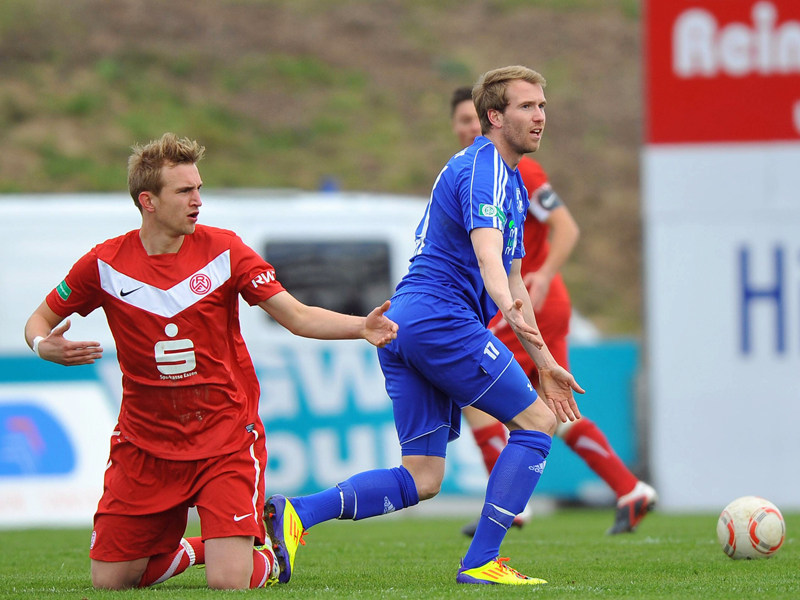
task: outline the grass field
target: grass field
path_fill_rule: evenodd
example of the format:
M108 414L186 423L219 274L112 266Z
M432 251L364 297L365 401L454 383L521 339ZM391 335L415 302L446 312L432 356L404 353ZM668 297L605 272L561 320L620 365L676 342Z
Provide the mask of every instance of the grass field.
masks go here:
M299 549L293 580L287 585L246 592L207 591L203 569L194 568L164 584L149 589L120 592L95 591L90 586L87 551L89 532L85 529L0 531L0 598L54 598L99 600L109 598L188 599L263 596L288 599L347 598L365 599L382 598L511 598L535 596L542 598L607 598L800 599L800 545L794 535L800 528L800 514L786 514L788 536L776 557L757 561L732 561L723 554L715 538L716 515L681 515L651 514L635 534L612 537L603 535L612 520L612 510L564 509L536 519L524 529L510 531L500 554L512 557L510 564L524 573L548 579L550 584L536 587L458 586L454 581L457 564L467 547L467 540L458 531L468 518L395 517L357 522L331 522L316 527L306 537L307 545Z

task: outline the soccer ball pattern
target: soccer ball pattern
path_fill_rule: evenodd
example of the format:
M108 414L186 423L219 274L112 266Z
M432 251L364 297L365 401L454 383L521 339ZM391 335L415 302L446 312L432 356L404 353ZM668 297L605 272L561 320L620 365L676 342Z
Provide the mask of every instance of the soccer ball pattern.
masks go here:
M755 496L744 496L733 501L724 508L717 522L717 536L724 552L733 559L750 559L770 557L776 553L785 540L785 523L781 512L774 504L763 498Z

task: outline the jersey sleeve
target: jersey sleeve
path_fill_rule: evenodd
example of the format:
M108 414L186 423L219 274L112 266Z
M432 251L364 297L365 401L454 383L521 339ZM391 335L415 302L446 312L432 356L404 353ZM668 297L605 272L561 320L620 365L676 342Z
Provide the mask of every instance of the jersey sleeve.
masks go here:
M237 288L242 296L251 306L266 300L285 289L276 277L275 269L253 250L242 241L239 237L235 236L231 246L231 256L234 261L233 268L233 275L236 279Z
M530 213L540 222L547 222L552 211L563 204L557 193L555 193L549 183L545 183L533 192L529 208Z
M526 157L519 163L519 170L530 200L529 211L537 220L543 223L548 221L551 212L563 204L557 193L553 190L546 173L538 162Z
M95 248L76 262L62 282L47 295L46 300L49 307L57 314L65 318L73 313L77 313L84 317L101 305L103 292L101 288Z
M507 216L503 208L506 185L507 173L501 158L493 145L487 144L476 151L472 169L465 169L465 176L460 187L459 192L465 225L468 232L478 228L494 228L503 231L506 225Z

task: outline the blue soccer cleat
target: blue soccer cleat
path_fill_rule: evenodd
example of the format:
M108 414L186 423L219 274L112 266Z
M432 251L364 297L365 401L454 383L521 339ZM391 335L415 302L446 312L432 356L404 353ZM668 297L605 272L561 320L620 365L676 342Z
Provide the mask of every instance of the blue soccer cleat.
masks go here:
M278 578L280 583L288 583L292 575L293 568L296 552L299 545L306 545L302 537L305 531L301 521L289 499L281 495L273 495L266 501L264 521L269 536L272 541L272 546L280 566L280 574Z

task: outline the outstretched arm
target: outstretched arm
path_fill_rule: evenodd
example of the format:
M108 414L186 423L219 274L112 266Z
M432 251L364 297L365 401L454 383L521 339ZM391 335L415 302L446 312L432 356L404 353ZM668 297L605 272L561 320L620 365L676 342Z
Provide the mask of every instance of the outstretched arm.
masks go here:
M556 363L540 335L528 293L520 275L521 261L516 258L512 263L510 273L506 275L501 259L502 245L502 235L500 231L489 228L482 228L471 231L471 237L486 288L527 352L533 359L539 372L543 399L548 406L562 422L580 418L580 413L571 391L584 392L570 373Z
M546 345L539 348L527 343L524 339L520 338L522 345L535 362L539 376L541 397L561 422L572 421L581 417L580 412L574 398L573 391L584 394L584 391L571 374L556 362ZM531 318L535 324L535 318L530 300L524 292L525 288L520 272L521 261L515 259L509 277L509 284L513 294L523 294L524 299L522 311L526 318Z
M98 341L70 341L64 337L64 333L69 329L71 324L68 318L62 325L63 318L51 310L45 300L34 312L25 324L25 335L26 343L43 359L66 366L73 366L93 363L101 358L103 350Z
M364 339L376 346L383 347L397 337L398 326L383 314L391 307L388 300L365 317L348 315L317 307L305 305L292 296L289 292L281 291L258 305L284 327L296 335L303 337L319 339Z

